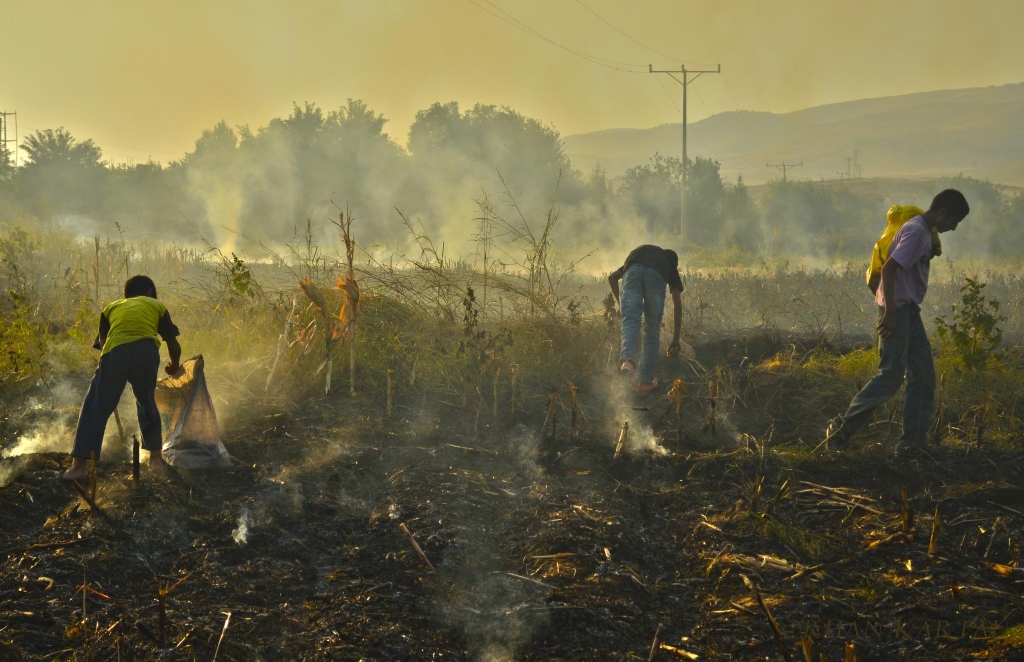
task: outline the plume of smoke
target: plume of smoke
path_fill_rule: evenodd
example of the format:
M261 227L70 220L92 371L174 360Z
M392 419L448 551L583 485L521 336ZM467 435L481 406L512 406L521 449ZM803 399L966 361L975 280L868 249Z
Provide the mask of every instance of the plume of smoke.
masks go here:
M636 409L635 384L623 373L619 374L616 366L616 374L606 382L605 396L610 411L617 411L617 416L610 420L604 436L612 447L616 444L623 422L629 422L628 440L622 451L627 454L642 454L665 455L669 452L663 447L647 419L648 412ZM654 395L647 399L652 400Z
M535 632L550 622L550 610L545 601L546 597L533 587L528 587L519 580L508 577L505 573L486 573L472 577L464 593L460 591L459 602L445 609L446 620L463 628L467 639L469 658L481 662L510 662L519 659L519 651L530 642Z
M540 440L534 430L526 428L523 424L518 424L513 430L509 439L509 447L514 450L516 457L526 476L533 478L539 477L542 473L538 460L538 454L540 447Z
M66 452L70 450L71 444L69 440L68 427L64 421L53 420L38 423L29 431L17 437L14 444L3 452L3 457L13 457L36 453L59 452Z
M242 506L240 510L240 514L237 521L237 526L232 532L232 537L235 542L240 545L247 545L249 532L252 525L251 515L248 506Z
M78 353L79 348L68 341L52 343L47 349L45 360L49 380L39 395L29 397L18 411L16 416L18 427L24 431L7 447L0 450L0 457L11 457L37 453L59 452L66 453L71 451L81 405L89 383L82 373L93 365L90 360L83 360ZM108 422L103 447L104 459L128 459L131 449L131 434L138 431L137 417L134 398L127 388L118 406L118 412L125 429L126 443L121 443L113 415Z
M10 482L19 476L26 466L27 462L25 458L19 458L12 460L4 459L0 459L0 487L4 487Z
M648 454L659 456L669 454L668 450L661 446L659 438L655 435L651 427L639 417L633 417L634 419L630 424L630 431L629 442L626 450L631 453Z

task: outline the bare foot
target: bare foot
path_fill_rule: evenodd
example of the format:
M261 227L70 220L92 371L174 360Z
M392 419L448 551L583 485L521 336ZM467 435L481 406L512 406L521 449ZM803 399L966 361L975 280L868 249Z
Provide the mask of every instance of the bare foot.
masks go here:
M73 459L72 466L61 474L61 479L69 482L79 480L87 480L89 476L88 469L88 462L85 458L75 457Z
M155 471L166 472L168 468L167 463L159 456L155 455L151 455L149 462L149 468Z

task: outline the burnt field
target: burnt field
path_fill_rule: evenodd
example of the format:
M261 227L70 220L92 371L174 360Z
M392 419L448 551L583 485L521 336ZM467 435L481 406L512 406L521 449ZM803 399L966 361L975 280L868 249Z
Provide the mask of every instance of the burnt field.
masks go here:
M936 452L909 458L898 449L898 402L843 454L818 448L823 409L849 396L841 374L842 361L871 351L761 338L698 343L697 360L664 365L662 375L682 379L682 389L634 401L607 387L616 376L599 372L579 381L576 403L566 383L551 389L522 385L512 406L508 375L494 378L496 400L484 392L463 407L457 392L432 398L397 395L390 420L383 397L341 396L280 404L251 399L222 436L235 461L230 471L155 476L144 469L140 486L132 486L130 462L107 461L98 470L94 507L54 477L65 457L40 453L3 460L16 475L1 489L0 652L4 659L359 660L699 660L895 660L1015 659L1024 634L1019 557L1024 525L1024 489L1014 448L985 441L989 428L976 415L941 413L946 432ZM632 423L618 458L613 458L624 421Z

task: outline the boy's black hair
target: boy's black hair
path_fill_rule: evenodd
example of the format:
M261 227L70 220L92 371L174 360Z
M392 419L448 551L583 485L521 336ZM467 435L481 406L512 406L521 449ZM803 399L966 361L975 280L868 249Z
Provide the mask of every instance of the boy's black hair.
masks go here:
M678 269L678 256L676 252L670 249L664 249L665 254L668 260L669 264L672 269Z
M124 285L123 293L125 298L129 298L141 296L151 296L156 298L156 288L152 279L144 275L135 275L127 280Z
M942 191L933 198L929 211L937 211L944 208L949 215L964 217L969 214L970 208L965 196L960 191L950 188Z

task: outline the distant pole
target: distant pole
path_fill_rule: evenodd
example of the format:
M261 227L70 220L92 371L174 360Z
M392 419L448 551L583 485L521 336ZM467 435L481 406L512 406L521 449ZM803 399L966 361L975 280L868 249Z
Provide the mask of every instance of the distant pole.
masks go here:
M852 178L852 174L851 163L855 157L844 157L847 164L847 168L846 177L848 179Z
M780 170L783 175L783 182L787 182L787 173L788 169L790 169L803 166L802 161L798 163L789 163L783 162L779 164L774 164L766 163L766 167L773 167Z
M688 88L686 67L681 65L683 82L682 87L683 97L682 101L681 142L681 151L682 155L681 164L680 209L680 248L685 238L687 213L687 187L688 181L687 172L688 168L687 131L688 122L687 117L687 94Z
M0 111L0 136L0 141L2 141L4 149L9 151L7 145L12 142L15 143L13 154L15 157L15 166L18 166L18 153L17 120L17 112L12 112ZM15 121L15 139L8 139L8 128L9 122L8 117L14 117Z
M664 73L669 75L672 79L681 84L683 89L682 118L682 152L680 198L680 241L685 240L686 234L687 206L687 86L704 73L721 73L720 63L715 70L689 70L682 64L679 70L653 70L653 66L649 64L649 73ZM682 77L680 81L674 74L680 73Z

